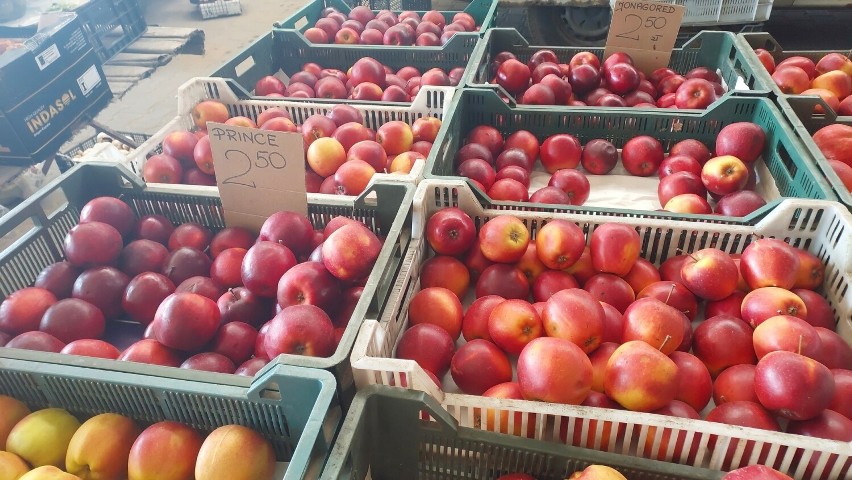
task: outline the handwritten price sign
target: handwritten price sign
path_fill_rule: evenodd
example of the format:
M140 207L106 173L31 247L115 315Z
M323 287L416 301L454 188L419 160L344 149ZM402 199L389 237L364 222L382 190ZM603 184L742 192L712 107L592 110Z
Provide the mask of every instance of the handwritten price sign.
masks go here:
M213 123L209 123L208 129L218 186L228 226L238 226L257 231L268 216L276 211L287 210L307 214L307 200L304 181L305 175L303 139L301 134L270 131Z
M684 6L650 1L619 0L615 4L605 50L605 57L620 51L628 54L632 57L637 68L649 75L654 70L668 65L685 10Z

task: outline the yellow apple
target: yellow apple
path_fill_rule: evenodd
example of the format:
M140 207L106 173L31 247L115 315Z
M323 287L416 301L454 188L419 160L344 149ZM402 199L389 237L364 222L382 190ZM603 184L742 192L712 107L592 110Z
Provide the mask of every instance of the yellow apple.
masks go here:
M29 466L25 461L15 454L8 452L0 451L0 480L17 480L25 473L29 471Z
M68 445L73 435L80 425L79 421L66 410L58 408L47 408L31 413L21 420L14 426L7 439L7 451L17 454L34 467L49 465L64 467L65 458Z
M198 456L195 469L196 480L272 480L275 467L275 454L272 446L269 441L253 430L246 427L235 425L226 425L215 430L205 439Z
M584 469L580 475L572 478L576 478L576 480L628 480L620 472L610 467L602 465L591 465Z
M82 480L73 474L67 473L56 467L51 465L46 465L34 469L23 475L17 480Z
M69 444L65 460L66 470L84 480L123 480L127 478L128 472L128 458L132 446L141 431L132 419L113 413L106 413L92 417L81 425L74 434Z
M193 474L199 450L202 444L202 438L198 432L186 425L170 421L162 421L154 424L145 429L137 438L130 451L128 462L128 480L194 480Z
M8 396L4 396L0 395L0 450L6 450L6 440L10 431L19 421L31 413L30 409L23 403L18 400Z

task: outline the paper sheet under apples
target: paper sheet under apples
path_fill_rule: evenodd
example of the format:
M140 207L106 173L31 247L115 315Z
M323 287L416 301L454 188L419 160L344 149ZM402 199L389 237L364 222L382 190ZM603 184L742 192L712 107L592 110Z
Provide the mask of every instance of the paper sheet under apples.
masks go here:
M608 175L592 175L585 172L590 183L591 189L589 197L584 206L616 208L625 208L654 211L662 209L657 196L657 187L660 179L655 175L650 177L638 177L628 174L619 160L617 165ZM771 174L762 159L758 159L755 165L755 169L758 178L755 191L759 194L768 202L779 199L781 195ZM547 186L550 176L547 172L543 170L539 163L531 175L529 194L531 195L540 188ZM716 203L711 201L711 206Z

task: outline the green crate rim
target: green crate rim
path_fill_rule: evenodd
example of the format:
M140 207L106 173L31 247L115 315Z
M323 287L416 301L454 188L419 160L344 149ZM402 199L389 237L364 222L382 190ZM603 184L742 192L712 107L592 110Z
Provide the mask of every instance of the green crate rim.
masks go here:
M545 115L557 115L561 112L565 113L614 116L620 113L631 116L648 117L690 118L697 119L736 102L747 103L757 103L772 113L783 136L799 155L801 162L797 167L804 168L810 173L811 179L824 200L837 201L834 191L819 168L814 164L810 154L806 151L793 130L779 110L768 98L743 96L741 97L730 97L716 104L707 110L698 112L663 109L606 108L584 107L567 107L557 110L544 112ZM784 197L769 202L763 207L744 217L729 217L717 215L681 214L669 212L586 206L557 206L524 202L494 201L477 187L469 183L472 189L488 208L495 208L507 210L528 210L559 213L576 213L614 215L630 217L653 218L664 220L682 220L732 224L744 224L751 223L764 216L781 201ZM462 108L462 103L467 96L492 96L498 99L496 91L488 89L463 88L455 97L448 111L440 131L434 143L439 148L434 148L427 158L425 179L465 179L459 176L436 174L436 164L439 155L451 155L455 152L441 152L444 142L448 141L450 125ZM542 114L541 110L531 107L521 106L512 108L501 102L507 116L514 114Z

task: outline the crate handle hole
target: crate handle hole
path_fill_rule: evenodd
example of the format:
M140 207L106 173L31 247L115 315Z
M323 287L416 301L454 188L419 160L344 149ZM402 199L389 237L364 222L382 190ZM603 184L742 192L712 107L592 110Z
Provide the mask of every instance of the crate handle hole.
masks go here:
M236 65L234 69L237 77L241 77L252 68L256 65L256 63L253 57L250 56L245 59Z
M307 17L302 17L295 22L294 25L296 29L301 31L303 28L309 24Z

